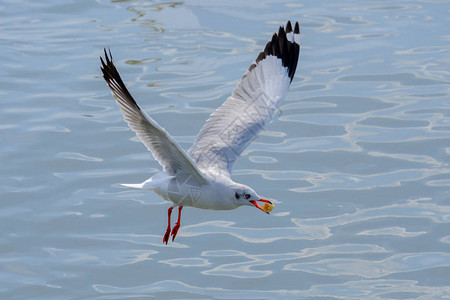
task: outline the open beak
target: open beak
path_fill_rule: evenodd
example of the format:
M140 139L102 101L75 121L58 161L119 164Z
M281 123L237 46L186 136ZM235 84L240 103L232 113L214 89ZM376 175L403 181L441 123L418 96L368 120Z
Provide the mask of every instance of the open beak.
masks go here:
M257 202L257 201L271 204L272 205L273 205L271 201L261 198L260 200L250 200L249 202L253 204L256 207L264 212L266 212L268 215L269 213L268 211L267 213Z

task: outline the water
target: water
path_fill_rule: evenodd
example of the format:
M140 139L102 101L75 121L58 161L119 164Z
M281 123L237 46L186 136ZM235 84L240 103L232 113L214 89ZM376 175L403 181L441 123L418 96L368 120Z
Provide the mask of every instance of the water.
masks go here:
M450 297L450 172L449 168L450 140L449 72L450 62L449 1L229 1L222 5L206 1L169 2L149 1L23 1L3 1L0 5L0 98L0 160L0 294L2 299L212 299L409 299L437 299ZM187 149L209 114L225 100L239 79L278 26L289 20L301 21L302 46L298 72L277 120L250 146L236 166L235 180L252 186L260 194L277 202L271 217L247 206L233 211L183 210L182 227L174 244L162 245L168 204L150 192L121 188L119 183L141 182L160 168L127 127L100 74L98 58L108 46L130 90L141 105Z

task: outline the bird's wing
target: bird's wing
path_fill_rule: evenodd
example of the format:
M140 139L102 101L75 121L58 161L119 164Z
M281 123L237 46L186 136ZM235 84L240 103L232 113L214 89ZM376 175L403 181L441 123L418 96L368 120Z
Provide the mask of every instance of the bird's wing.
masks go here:
M203 175L197 168L191 159L172 137L154 120L142 111L125 86L112 60L111 52L108 56L105 48L105 62L101 56L102 71L103 76L111 90L121 110L125 120L141 141L153 155L162 167L165 173L174 177L179 172L197 175L199 180L205 180Z
M229 176L232 171L233 165L240 155L264 127L271 121L274 114L286 95L296 70L300 48L299 26L297 21L294 31L289 20L286 26L286 31L282 26L267 44L263 52L259 54L256 60L249 68L232 94L209 118L198 134L194 143L188 152L190 156L200 170L207 172L207 170Z

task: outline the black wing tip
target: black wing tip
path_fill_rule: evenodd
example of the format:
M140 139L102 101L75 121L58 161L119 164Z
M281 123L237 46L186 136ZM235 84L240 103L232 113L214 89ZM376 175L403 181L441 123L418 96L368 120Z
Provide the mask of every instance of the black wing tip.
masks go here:
M124 96L128 101L132 103L139 109L139 107L127 89L118 72L114 64L112 55L110 50L108 46L108 51L104 47L104 60L102 56L100 56L101 66L100 68L103 74L103 77L117 99L117 95Z
M108 53L105 47L104 50L104 60L102 56L100 56L101 66L100 68L103 74L104 79L108 82L112 79L114 78L114 73L117 72L113 62L111 53L109 47L108 49ZM109 51L109 56L108 54Z
M274 33L271 40L267 43L264 49L258 56L256 59L256 64L263 60L268 56L275 56L282 60L283 66L287 67L289 76L292 82L295 73L299 55L300 46L294 41L288 40L287 35L292 32L292 26L291 21L288 21L286 25L286 30L281 25L277 33ZM293 34L300 34L299 23L295 22ZM253 63L249 69L250 72L255 66Z
M292 27L290 19L287 23L286 28L286 33L292 32Z

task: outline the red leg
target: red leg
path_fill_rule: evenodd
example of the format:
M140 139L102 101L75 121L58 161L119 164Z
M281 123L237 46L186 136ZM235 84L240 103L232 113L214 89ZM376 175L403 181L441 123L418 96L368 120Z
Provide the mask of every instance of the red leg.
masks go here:
M173 242L175 238L180 227L181 209L182 211L183 206L179 206L178 218L176 223L173 229L172 230L171 234L172 236L172 240Z
M163 243L168 243L168 241L171 231L171 215L173 208L174 207L170 207L168 210L168 225L166 231L166 232L163 239Z

